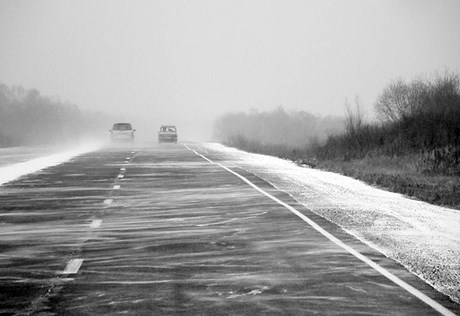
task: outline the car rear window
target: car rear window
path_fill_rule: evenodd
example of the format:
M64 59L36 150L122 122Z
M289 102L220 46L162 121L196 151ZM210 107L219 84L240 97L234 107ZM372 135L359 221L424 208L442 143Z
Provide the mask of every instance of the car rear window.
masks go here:
M128 123L116 123L118 124L114 124L113 129L114 130L131 130L132 128L130 124Z
M176 127L172 126L162 126L160 130L162 132L176 132Z

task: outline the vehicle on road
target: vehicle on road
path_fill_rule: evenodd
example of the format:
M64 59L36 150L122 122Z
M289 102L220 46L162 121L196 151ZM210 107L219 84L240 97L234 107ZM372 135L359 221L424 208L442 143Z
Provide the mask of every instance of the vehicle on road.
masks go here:
M161 143L169 142L170 143L177 143L178 138L176 126L172 125L162 125L159 132L158 133L158 142Z
M115 123L112 128L113 129L109 130L111 139L113 141L134 141L134 133L136 130L132 128L131 124L129 123Z

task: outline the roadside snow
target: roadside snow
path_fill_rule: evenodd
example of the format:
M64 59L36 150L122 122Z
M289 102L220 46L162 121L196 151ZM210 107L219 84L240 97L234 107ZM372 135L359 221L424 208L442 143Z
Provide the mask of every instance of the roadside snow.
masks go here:
M0 167L0 185L11 181L28 174L36 172L42 169L60 164L84 153L96 150L101 146L95 143L83 145L73 149L40 157L17 163L8 164ZM10 161L21 161L24 159L23 148L17 149L13 148L8 153ZM8 149L6 148L1 150L7 152Z
M411 199L400 194L391 193L374 187L357 180L334 173L301 167L290 161L268 156L248 153L218 144L206 144L203 149L211 151L215 154L222 154L223 159L229 158L227 167L240 167L260 177L279 189L286 192L314 212L335 223L378 251L402 264L409 270L458 303L460 303L460 211L432 205Z

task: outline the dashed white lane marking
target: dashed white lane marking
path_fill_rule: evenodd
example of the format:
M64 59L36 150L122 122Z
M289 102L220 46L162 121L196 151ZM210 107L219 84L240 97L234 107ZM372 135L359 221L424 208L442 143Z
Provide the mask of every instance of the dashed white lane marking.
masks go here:
M455 316L455 314L437 302L391 273L349 246L344 243L321 227L312 220L291 206L280 200L257 186L243 176L219 163L214 162L185 145L184 145L187 149L192 151L199 156L211 163L221 167L239 178L259 192L281 205L296 215L309 225L331 241L357 258L368 265L381 274L393 282L431 307L442 315L451 316Z
M101 226L102 224L102 220L98 219L96 219L92 221L90 225L90 228L97 228Z
M84 260L85 259L71 259L67 264L63 272L63 274L74 274L78 272Z
M74 274L78 273L79 270L84 260L85 259L71 259L67 264L63 272L63 274ZM98 219L94 219L91 223L89 227L93 229L96 228L100 227L102 224L102 220ZM113 199L105 199L103 203L107 205L110 205L113 201ZM117 184L113 186L113 189L116 190L120 189L121 186ZM125 176L123 174L119 174L117 178L121 179ZM125 163L129 163L130 157L126 157L126 159ZM120 171L123 172L127 169L125 168L120 168Z

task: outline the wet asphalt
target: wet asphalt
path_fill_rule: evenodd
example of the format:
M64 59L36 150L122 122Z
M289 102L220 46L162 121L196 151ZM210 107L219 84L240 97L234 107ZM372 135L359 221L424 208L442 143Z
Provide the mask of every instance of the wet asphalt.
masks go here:
M208 162L182 145L150 145L110 147L77 157L66 163L21 178L0 187L0 315L315 315L439 315L435 310L329 240L282 206L276 203L218 165ZM459 306L392 261L356 240L338 227L311 212L288 195L275 189L271 185L242 169L233 169L265 191L295 208L342 241L455 313L460 314ZM231 163L222 154L204 153L209 159L231 167Z

